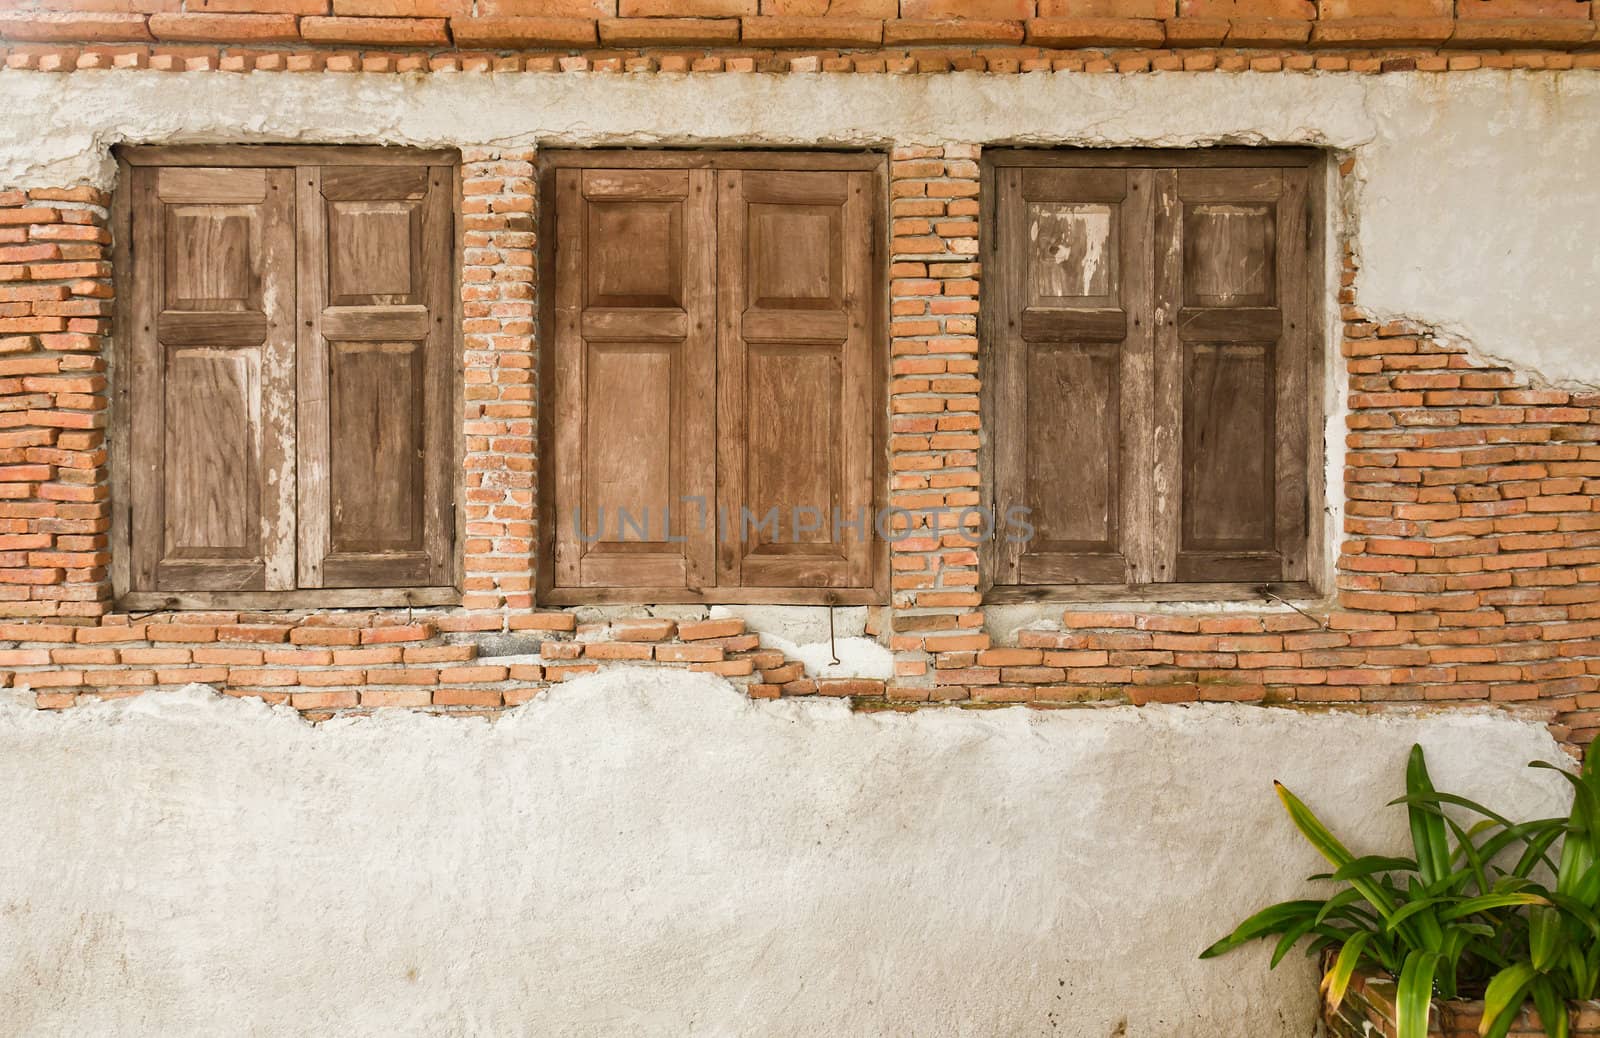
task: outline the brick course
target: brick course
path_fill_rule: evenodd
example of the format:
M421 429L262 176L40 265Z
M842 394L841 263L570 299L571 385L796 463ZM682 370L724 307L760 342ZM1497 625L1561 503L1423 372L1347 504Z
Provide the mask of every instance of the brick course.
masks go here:
M1372 323L1354 298L1355 252L1343 251L1341 359L1349 400L1343 494L1347 502L1332 609L1118 610L1066 606L1003 646L984 633L976 547L968 530L934 528L928 510L979 506L978 230L980 149L976 145L902 146L890 152L890 502L895 508L891 603L872 623L896 654L894 682L813 678L730 619L618 621L602 629L579 624L573 612L538 609L533 598L537 450L535 154L527 150L469 149L462 154L463 326L462 606L453 609L190 613L135 617L112 612L109 582L106 426L110 284L108 197L87 187L0 193L0 617L0 683L33 689L42 708L199 681L299 708L313 717L387 706L475 712L516 705L550 684L600 667L644 663L721 673L760 697L827 694L894 709L939 702L1069 704L1228 701L1362 710L1490 704L1552 721L1560 735L1585 745L1600 728L1600 395L1536 386L1514 371L1485 365L1420 326ZM537 640L540 662L479 660L478 639L507 633Z
M151 68L176 70L405 71L790 71L937 72L954 68L1009 72L1054 68L1123 72L1179 69L1356 71L1595 67L1596 6L1586 0L1319 0L779 0L315 0L17 0L0 13L6 67L66 71L76 68Z

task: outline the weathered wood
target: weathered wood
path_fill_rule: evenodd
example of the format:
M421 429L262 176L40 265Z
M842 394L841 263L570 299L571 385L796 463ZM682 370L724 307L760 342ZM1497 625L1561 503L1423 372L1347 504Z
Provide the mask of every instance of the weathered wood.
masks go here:
M450 586L436 587L328 589L277 591L248 591L182 592L140 591L127 593L118 600L119 608L133 612L176 610L265 610L315 608L323 609L443 606L459 604L460 591Z
M881 320L875 297L884 288L876 254L882 196L882 156L605 152L545 154L546 218L555 225L544 269L555 286L543 320L554 341L543 430L552 443L541 519L550 539L550 562L540 568L540 597L547 601L818 601L849 588L875 589L880 552L870 532L832 523L833 513L870 516L877 495ZM662 504L687 526L682 543L658 539ZM634 520L647 509L654 520L645 537L635 526L619 536L617 504ZM605 529L600 531L598 488L608 488ZM572 524L575 505L589 522L582 534ZM670 424L651 418L666 411L680 416Z
M292 173L260 169L191 171L191 177L169 177L166 170L137 169L131 176L132 280L128 328L132 363L129 413L132 466L130 513L131 589L195 590L278 587L292 553L293 433L283 407L293 408L283 380L293 368L292 302L294 297Z
M197 145L153 145L119 146L113 149L122 160L134 166L203 166L267 168L278 167L399 164L404 165L449 165L457 162L458 154L454 149L417 149L376 145L264 145L201 144Z
M1119 583L1132 579L1136 556L1128 541L1142 529L1147 474L1136 464L1147 425L1139 417L1148 411L1149 321L1141 314L1149 295L1149 174L1144 171L1000 168L997 177L996 219L995 318L995 508L1002 517L1018 506L1026 508L1035 535L1026 543L1003 531L997 551L996 583Z
M308 193L301 206L302 351L300 368L302 471L310 476L300 504L302 586L356 587L439 584L447 574L451 485L445 477L451 452L445 423L450 413L451 228L448 167L325 167L301 172Z
M698 589L713 583L714 411L715 366L711 266L714 259L715 222L712 174L703 170L562 169L557 174L554 236L556 248L553 392L552 397L555 585L584 588L621 586L665 590Z
M1193 590L1215 582L1305 581L1315 572L1320 398L1311 374L1316 357L1318 278L1309 251L1320 240L1310 153L1296 149L1165 152L1056 152L1006 149L985 154L993 197L987 209L986 360L993 375L992 480L998 509L1024 501L1036 518L1037 536L1026 546L997 543L988 556L994 590L1031 583L1093 597L1164 582ZM1118 450L1110 450L1104 430L1113 421L1120 423ZM1106 561L1113 550L1127 565L1122 577Z
M877 171L883 167L882 153L860 151L807 151L803 152L684 149L680 150L590 149L573 150L551 149L540 152L541 163L552 169L577 168L602 170L693 169Z
M719 581L724 586L826 588L871 586L871 533L847 525L870 511L872 499L872 364L868 301L872 292L870 178L865 172L723 171L718 176L719 442L718 501L731 523L723 535Z
M123 528L129 545L118 602L179 595L188 606L216 606L226 596L259 595L262 602L329 601L294 590L338 583L357 589L339 600L375 599L369 584L446 585L453 577L453 443L449 423L454 404L454 154L378 149L231 147L120 148L127 173L124 308L119 311L127 401L115 417L130 431ZM328 309L328 285L337 285L349 305ZM327 214L336 205L342 225L330 239ZM349 543L347 564L332 552L340 538Z

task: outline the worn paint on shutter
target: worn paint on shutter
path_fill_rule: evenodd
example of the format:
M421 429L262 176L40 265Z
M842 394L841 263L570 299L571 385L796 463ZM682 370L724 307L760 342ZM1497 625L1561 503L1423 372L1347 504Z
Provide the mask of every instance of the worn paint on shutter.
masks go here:
M1305 169L1183 169L1169 175L1177 196L1164 202L1175 214L1168 249L1178 262L1164 265L1160 296L1176 308L1177 318L1164 343L1178 404L1180 433L1173 438L1171 464L1180 476L1172 491L1176 581L1272 581L1304 578L1307 442Z
M294 587L294 182L292 170L140 167L131 172L131 210L134 229L131 337L132 543L131 585L138 590L274 590Z
M1305 157L1277 153L1257 167L1241 152L1177 154L1008 152L991 159L985 317L994 404L992 457L995 503L1001 509L1025 505L1037 534L1030 543L997 542L989 557L996 586L1096 585L1109 591L1171 585L1202 594L1206 585L1305 581L1310 573L1310 502L1319 480L1311 465L1316 397L1310 374L1315 353L1311 248L1311 170Z
M865 172L823 171L719 170L718 349L718 499L725 522L719 547L719 581L724 586L819 588L870 587L871 582L873 410L872 387L872 175Z
M450 155L362 148L140 148L128 152L129 300L126 310L129 372L127 528L131 548L124 590L148 604L270 603L305 589L429 588L429 596L453 582L454 236L454 168Z
M557 263L554 350L554 546L557 583L564 587L696 589L714 584L715 313L713 280L715 244L713 173L706 170L564 170L556 178Z
M420 587L446 582L450 533L450 332L452 171L446 166L399 165L301 167L299 312L301 320L298 390L301 479L299 506L299 568L302 587Z
M1148 449L1151 365L1149 220L1151 174L1142 170L1011 169L996 172L996 262L991 305L995 306L995 502L1001 514L1023 507L1036 534L1029 542L1003 537L997 555L997 582L1010 584L1120 583L1138 579L1138 540L1148 528L1147 488L1135 468Z

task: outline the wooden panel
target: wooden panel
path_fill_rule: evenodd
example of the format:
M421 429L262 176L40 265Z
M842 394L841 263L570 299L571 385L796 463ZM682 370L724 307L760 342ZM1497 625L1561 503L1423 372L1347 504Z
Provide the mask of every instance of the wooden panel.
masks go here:
M1029 202L1026 219L1029 233L1026 272L1030 308L1054 301L1070 301L1082 307L1091 300L1103 306L1114 306L1117 277L1118 238L1115 207L1109 203Z
M1035 535L1028 542L1004 535L992 553L996 584L1119 583L1137 578L1140 538L1148 529L1148 451L1151 386L1150 247L1151 174L1145 171L1000 168L995 170L991 220L993 277L985 301L997 310L988 326L993 331L995 510L1000 516L1025 507Z
M720 586L861 588L871 586L871 530L849 524L870 521L873 486L872 336L869 331L873 279L870 266L874 224L870 196L872 177L867 173L729 170L718 173L718 424L732 434L718 437L717 494L721 511L731 518L717 551Z
M1273 512L1275 471L1272 460L1275 441L1273 376L1270 344L1190 344L1185 351L1183 397L1183 538L1180 551L1271 551L1274 544Z
M1027 499L1033 506L1030 520L1036 532L1035 550L1114 553L1119 548L1119 534L1120 350L1112 345L1040 344L1027 351L1026 409L1030 416L1050 416L1048 420L1031 421L1026 428Z
M428 306L417 304L382 306L327 306L322 309L321 326L323 334L328 339L377 341L388 340L420 341L427 338L435 322Z
M131 172L132 271L129 331L132 387L129 396L131 589L147 591L273 590L294 587L293 507L295 484L293 407L294 189L292 172L256 169L197 169L180 171L140 168Z
M556 587L587 589L617 587L687 592L713 585L715 394L713 270L715 238L713 184L709 171L560 170L555 182L555 317L552 383L554 574Z
M332 551L337 554L401 552L423 555L423 504L425 437L424 422L426 389L423 351L419 342L378 343L330 341L330 483Z
M421 211L417 201L330 201L327 208L329 267L328 302L335 306L388 305L411 303L416 299L417 272L414 268L420 261Z
M165 203L163 237L165 248L164 279L166 288L163 309L183 311L259 311L261 303L253 260L260 247L251 239L258 232L260 204L248 205L183 204Z
M167 350L164 383L167 413L164 459L166 471L164 560L210 560L254 566L260 558L260 479L256 413L260 395L259 350L181 348Z
M267 193L267 170L259 168L197 168L162 168L157 173L157 194L163 202L182 202L194 205L258 204L264 201Z
M1181 374L1179 487L1175 490L1177 537L1174 579L1272 581L1304 577L1307 456L1306 345L1299 329L1307 325L1304 202L1302 169L1195 169L1177 173L1176 227L1182 269L1168 272L1180 317L1172 345ZM1291 483L1280 490L1280 476Z
M1079 585L1102 599L1167 584L1176 598L1212 582L1301 584L1311 571L1314 416L1315 294L1309 256L1318 235L1306 152L1238 149L1212 152L1062 152L1006 150L987 153L985 318L995 430L991 452L997 508L1025 501L1037 519L1031 545L996 544L987 559L995 590L1010 602ZM1108 452L1106 431L1114 420L1120 428L1119 451ZM1054 402L1066 396L1095 402L1067 410ZM1114 376L1106 350L1121 352ZM1120 415L1103 402L1114 394ZM1141 215L1129 218L1136 197Z
M302 587L394 587L440 585L449 579L454 458L449 430L451 410L452 227L449 166L309 166L300 169L299 272L300 351L298 373L301 492L299 500L299 580Z

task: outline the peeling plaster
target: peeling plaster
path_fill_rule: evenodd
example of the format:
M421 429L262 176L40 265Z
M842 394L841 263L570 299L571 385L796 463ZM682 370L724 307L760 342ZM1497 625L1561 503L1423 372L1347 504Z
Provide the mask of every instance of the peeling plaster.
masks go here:
M1600 385L1600 176L1600 76L1586 71L1354 75L1169 73L1128 76L1070 74L894 76L804 74L770 75L188 73L88 71L60 74L8 71L1 76L0 160L0 188L112 182L108 147L116 142L297 141L449 145L726 144L880 146L898 142L1183 146L1218 143L1315 145L1353 154L1357 164L1350 211L1359 224L1360 304L1381 315L1435 325L1487 356L1558 383Z
M1565 759L1544 728L1488 713L1371 717L1223 706L854 714L837 701L753 702L710 675L619 669L556 687L494 723L393 711L311 727L290 710L217 696L199 686L51 713L0 700L0 802L6 805L0 872L0 1017L8 1034L304 1034L307 1020L327 1034L1054 1034L1103 1038L1125 1019L1127 1038L1309 1035L1317 996L1310 963L1297 955L1269 973L1266 946L1202 963L1196 952L1262 903L1298 895L1322 864L1284 818L1269 781L1284 779L1361 852L1404 847L1404 812L1381 806L1400 788L1408 745L1423 741L1439 784L1529 818L1562 808L1566 794L1558 776L1522 767L1527 759Z

